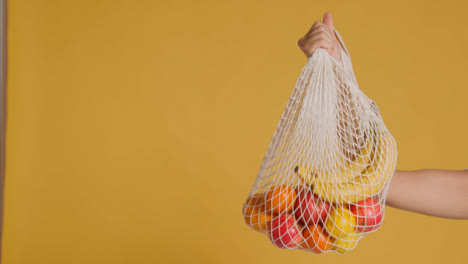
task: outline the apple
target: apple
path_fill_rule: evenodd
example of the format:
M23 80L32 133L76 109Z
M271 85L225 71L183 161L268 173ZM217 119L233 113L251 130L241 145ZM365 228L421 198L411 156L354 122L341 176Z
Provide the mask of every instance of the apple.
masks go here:
M330 209L330 204L327 202L320 199L310 191L303 191L298 193L295 204L295 214L297 219L306 225L318 224L320 220L323 221L326 217Z
M274 245L280 248L294 248L302 242L302 237L299 228L293 215L291 214L285 213L280 215L273 219L271 225L270 238Z
M357 225L356 230L359 232L369 232L378 228L382 222L383 216L383 212L379 202L373 198L369 198L354 204L356 205L351 205L351 209L352 213L356 216L357 221Z

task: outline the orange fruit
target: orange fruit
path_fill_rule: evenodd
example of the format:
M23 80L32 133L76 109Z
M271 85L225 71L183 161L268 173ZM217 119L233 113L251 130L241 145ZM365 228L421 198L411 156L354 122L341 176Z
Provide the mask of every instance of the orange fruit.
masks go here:
M250 216L254 207L258 207L264 205L264 193L259 193L261 194L256 194L249 197L246 201L244 205L244 216L250 215L248 216Z
M270 223L272 219L272 214L271 212L266 210L265 206L256 206L258 207L253 207L249 215L245 215L245 222L253 229L257 231L268 231L270 228Z
M244 217L246 224L250 226L253 229L259 231L265 231L269 230L270 226L270 222L272 218L272 214L271 211L267 210L264 197L265 195L264 193L260 193L251 196L247 199L244 205Z
M304 241L301 245L302 248L311 249L314 253L319 254L326 252L332 247L331 238L325 233L320 225L309 225L303 232Z
M280 185L270 188L266 196L266 205L267 209L269 209L274 213L279 214L283 212L288 212L292 210L296 199L297 194L294 188L290 186L286 185Z

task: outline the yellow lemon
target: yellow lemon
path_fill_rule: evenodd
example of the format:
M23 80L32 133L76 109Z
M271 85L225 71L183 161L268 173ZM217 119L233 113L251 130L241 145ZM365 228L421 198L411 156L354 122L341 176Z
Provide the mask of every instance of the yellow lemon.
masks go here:
M338 207L331 210L326 220L325 227L328 234L337 239L341 238L341 239L346 237L351 234L355 233L356 220L355 216L351 212L351 211L342 207Z
M341 254L344 254L345 252L354 248L358 242L359 236L355 234L352 234L342 239L337 239L333 242L334 244L332 247L332 249Z

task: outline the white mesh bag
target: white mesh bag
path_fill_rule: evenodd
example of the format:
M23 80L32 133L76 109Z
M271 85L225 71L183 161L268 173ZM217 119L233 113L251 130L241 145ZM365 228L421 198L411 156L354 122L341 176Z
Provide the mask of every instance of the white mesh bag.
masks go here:
M335 31L341 46L342 61L338 62L323 49L317 49L308 60L299 77L270 143L252 189L243 206L243 213L245 221L252 229L264 233L276 247L282 248L306 250L317 254L328 252L344 253L355 248L362 237L371 232L376 231L383 221L385 201L388 187L396 165L397 155L396 142L386 127L375 103L360 90L355 77L348 51L339 33Z

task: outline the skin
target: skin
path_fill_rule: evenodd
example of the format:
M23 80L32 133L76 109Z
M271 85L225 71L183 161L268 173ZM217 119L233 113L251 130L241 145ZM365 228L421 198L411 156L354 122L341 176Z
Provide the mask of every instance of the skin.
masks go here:
M395 171L391 181L387 196L386 204L392 207L423 214L437 217L455 219L468 219L468 171L456 170L447 170L425 169L424 170L408 171Z
M437 217L455 219L468 219L468 171L454 170L423 169L414 171L403 171L399 170L395 171L390 184L386 199L386 204L392 207L418 213ZM341 62L340 45L333 31L333 20L330 12L326 12L323 17L323 21L316 21L307 33L298 41L298 45L304 54L309 58L317 48L323 48L327 50L330 56Z
M333 31L333 23L331 13L327 12L324 16L323 21L317 21L313 24L311 28L305 35L305 36L298 40L298 45L307 57L310 57L314 51L318 48L323 48L327 50L330 55L338 61L341 61L340 44Z

